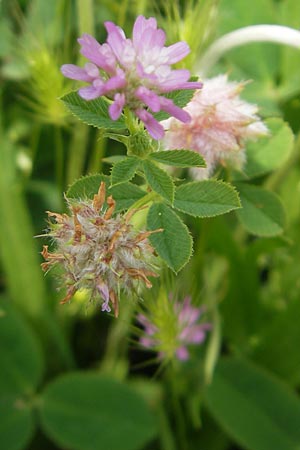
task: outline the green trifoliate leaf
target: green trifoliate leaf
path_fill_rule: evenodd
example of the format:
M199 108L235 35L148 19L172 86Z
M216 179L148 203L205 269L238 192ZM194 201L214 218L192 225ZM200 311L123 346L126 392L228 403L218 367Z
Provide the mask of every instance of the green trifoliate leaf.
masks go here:
M203 180L184 184L178 187L175 192L174 207L179 210L187 214L198 217L211 217L226 213L240 207L239 197L235 189L229 184L221 181L209 180Z
M205 161L201 155L193 151L180 149L181 150L173 150L161 151L152 153L149 157L154 160L158 162L172 166L181 167L206 167Z
M300 434L300 402L296 395L282 382L274 376L256 366L238 358L223 358L217 367L213 380L206 393L206 405L214 418L221 426L243 449L256 450L299 450Z
M292 131L288 125L281 118L266 119L266 124L270 132L270 136L262 138L255 142L252 142L247 145L247 163L243 171L247 177L252 178L259 176L281 167L289 157L293 149L294 139Z
M112 195L116 203L116 212L118 212L127 209L146 194L142 189L132 183L126 182L116 186L110 187L110 177L102 174L97 174L83 177L74 182L70 187L66 194L67 198L84 199L92 199L93 197L98 191L101 181L106 182L107 195Z
M152 205L148 213L147 222L147 228L150 230L164 229L162 232L153 234L149 238L151 243L159 255L174 272L178 272L189 260L192 252L192 238L186 226L178 216L165 204L161 203L157 203Z
M143 166L144 172L147 182L152 189L154 191L170 202L172 205L174 198L174 192L175 188L172 179L165 171L161 169L154 163L148 160L143 160Z
M97 373L85 373L75 372L57 378L45 388L39 410L41 423L45 433L56 443L59 448L67 448L77 450L136 450L144 448L146 444L154 438L157 433L157 422L143 398L132 388L125 384Z
M284 208L279 198L275 194L260 187L254 186L244 183L238 183L237 188L240 193L242 208L237 212L237 216L248 232L259 236L266 237L275 236L283 232L283 230L285 223L285 213Z
M140 159L134 156L129 156L127 157L121 161L117 162L113 167L111 173L111 181L113 186L124 182L129 181L133 178L140 163Z
M122 130L126 129L125 123L122 117L116 121L112 121L108 113L108 103L101 97L94 100L88 101L82 99L76 92L72 92L65 95L61 99L69 111L75 116L83 122L87 124L98 128L110 130Z

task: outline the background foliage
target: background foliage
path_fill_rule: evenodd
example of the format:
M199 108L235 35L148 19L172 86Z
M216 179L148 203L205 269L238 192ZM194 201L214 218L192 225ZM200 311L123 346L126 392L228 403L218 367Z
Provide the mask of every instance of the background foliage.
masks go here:
M243 173L232 174L231 181L240 193L242 208L232 212L238 205L234 190L226 191L228 185L214 179L201 184L192 182L176 188L152 170L156 167L150 159L143 163L148 182L184 216L194 240L194 254L187 266L170 282L177 285L181 296L192 294L198 302L206 305L213 328L205 347L197 350L189 362L169 368L162 366L138 346L134 323L130 323L132 303L123 298L121 318L117 321L91 304L86 308L85 292L76 294L72 303L60 307L55 278L44 278L39 265L43 238L33 239L46 229L44 210L64 211L63 191L76 198L83 190L91 195L104 177L96 174L102 171L109 176L111 158L125 152L120 142L106 138L101 129L106 118L96 116L77 95L67 93L76 86L61 75L59 68L64 62L77 62L76 38L83 32L94 34L100 41L105 39L103 21L112 20L129 31L137 14L154 15L168 31L169 41L187 39L193 51L188 62L191 68L214 39L239 27L263 23L287 25L299 29L300 6L298 0L252 0L251 7L242 0L211 0L187 1L175 8L177 2L158 3L130 0L119 2L100 0L5 0L0 3L0 77L0 159L1 163L0 190L0 449L156 450L194 449L227 450L300 450L300 403L298 393L300 382L300 277L299 202L300 51L272 44L251 44L230 50L208 75L229 72L232 79L254 80L246 89L243 98L258 104L272 135L247 147L247 166ZM188 261L191 250L191 235L167 203L153 204L148 215L148 227L155 229L168 222L172 236L157 244L170 268L176 273ZM116 184L113 188L119 210L127 208L144 195L138 186L123 188ZM132 160L128 169L118 157L112 179L128 182L134 174L136 161ZM176 232L184 240L176 242L182 252L176 252L170 243ZM81 180L69 187L78 177L93 174L87 183ZM124 125L120 119L111 131L117 133ZM90 127L77 121L77 115L81 116ZM152 241L165 239L156 233ZM180 15L183 21L181 28L176 21ZM156 295L161 278L151 294ZM157 208L162 222L157 223Z

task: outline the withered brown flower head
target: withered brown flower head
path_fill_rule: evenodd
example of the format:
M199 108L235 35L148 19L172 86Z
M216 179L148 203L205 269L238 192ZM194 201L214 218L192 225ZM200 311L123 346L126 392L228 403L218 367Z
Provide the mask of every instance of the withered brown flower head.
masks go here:
M138 291L143 283L148 289L152 287L149 276L157 277L158 275L153 269L154 251L148 241L148 237L154 231L137 232L129 221L136 210L131 211L124 215L119 214L113 217L115 202L111 196L106 199L105 185L103 181L93 200L67 200L70 215L48 212L49 218L54 219L55 223L50 222L50 231L46 234L54 239L56 246L56 251L51 253L45 245L42 254L46 261L42 265L42 270L47 271L54 265L60 265L63 269L63 284L67 288L67 293L61 303L67 303L78 289L88 289L91 294L91 298L100 300L102 304L102 311L110 312L112 307L117 318L119 310L119 294L122 289L128 294L132 294Z

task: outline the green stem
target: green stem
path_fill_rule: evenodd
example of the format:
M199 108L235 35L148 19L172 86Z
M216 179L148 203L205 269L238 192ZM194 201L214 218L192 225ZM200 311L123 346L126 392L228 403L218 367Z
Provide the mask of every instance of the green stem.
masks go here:
M125 303L123 304L121 310L122 314L119 318L115 320L111 327L107 340L106 352L101 365L101 370L121 380L127 377L126 376L128 371L128 363L127 356L129 340L128 337L135 306L134 302L129 299L125 299Z
M77 0L76 4L77 8L77 12L78 28L79 34L87 33L92 35L96 35L95 34L94 13L93 0Z
M159 405L157 409L157 413L159 417L159 421L158 419L160 430L160 438L161 446L162 450L176 450L176 446L174 436L174 434L172 430L169 422L168 417L163 405Z
M88 173L98 173L102 171L102 161L105 154L106 149L107 139L104 135L104 131L99 131L99 134L97 134L96 139L92 153L89 163L88 169Z
M127 11L128 7L128 0L123 0L120 4L119 11L117 19L117 22L120 27L123 28L125 24Z
M159 198L159 194L153 191L150 192L145 195L145 196L138 200L130 207L128 211L140 209L146 205L150 204L152 202L156 199Z
M63 181L64 161L64 154L63 147L61 130L59 127L55 127L54 130L55 152L55 158L56 178L57 184L60 190L63 191L64 189Z
M213 308L211 315L212 321L212 329L210 333L204 364L204 381L205 385L210 384L212 380L215 369L215 367L219 357L221 345L221 324L220 315L216 303L214 303Z
M180 396L178 392L177 385L177 374L173 364L169 370L169 377L170 385L171 389L172 401L176 423L176 428L178 435L179 450L188 450L188 444L186 434L186 429L184 417L182 410L182 406L180 402Z
M128 129L131 135L135 134L140 128L138 124L137 120L133 114L130 110L130 109L126 107L124 110L125 122Z
M85 160L88 141L89 135L89 127L83 124L79 123L73 128L73 133L69 147L68 162L66 180L68 186L72 183L83 174Z

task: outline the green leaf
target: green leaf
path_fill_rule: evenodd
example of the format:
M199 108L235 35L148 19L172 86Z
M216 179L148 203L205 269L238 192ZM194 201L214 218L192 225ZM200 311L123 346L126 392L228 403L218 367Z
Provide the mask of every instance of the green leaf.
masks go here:
M43 358L38 342L26 322L16 312L13 308L7 301L1 300L0 303L0 364L1 368L0 373L0 397L8 393L30 395L34 393L41 379L43 371Z
M40 413L42 426L46 434L54 440L56 444L64 448L71 448L75 450L139 450L156 435L156 422L143 399L131 388L112 379L105 378L98 373L71 373L58 378L47 387L42 400Z
M252 142L247 145L247 163L243 171L249 178L256 177L281 167L289 157L293 149L294 139L292 131L288 125L281 119L276 118L266 120L266 124L270 132L270 136L264 138L260 138L257 142Z
M175 194L174 207L179 210L193 216L202 217L211 217L226 213L240 207L239 197L235 189L229 184L221 181L209 180L204 180L183 184L177 188Z
M253 364L234 358L228 358L221 361L218 366L212 383L206 394L206 403L211 413L218 422L237 443L247 450L300 450L300 403L298 398L289 390L287 386L280 382L274 377L263 371Z
M148 183L152 190L159 194L171 203L173 203L174 197L174 192L175 188L172 179L165 171L161 169L154 163L148 160L143 160L143 167L146 179Z
M177 90L172 92L165 95L166 98L173 100L174 104L179 107L182 108L187 105L192 98L195 92L195 90L190 89L187 89L183 90ZM161 121L166 119L170 117L170 114L167 113L163 111L158 112L152 115L157 119L155 120Z
M267 191L260 187L250 185L243 183L238 183L237 188L240 193L242 208L237 212L237 216L248 232L263 237L268 237L277 235L283 232L285 221L285 212L282 204L279 198L274 193Z
M147 228L150 230L154 230L162 228L162 232L154 234L149 237L151 243L159 255L174 272L178 272L189 260L192 252L192 238L186 226L178 216L166 205L162 203L157 203L152 205L148 213L147 220Z
M21 450L27 447L33 435L35 426L34 425L34 419L32 413L24 401L24 400L14 395L7 395L4 397L0 397L0 415L1 419L0 424L0 448L4 450Z
M111 187L110 186L110 177L100 174L83 177L74 182L67 191L66 196L69 198L77 198L81 199L88 198L92 199L93 197L98 191L101 181L106 182L107 194L112 195L116 202L116 212L118 212L127 209L146 194L144 191L137 186L131 183L125 183Z
M299 385L300 379L300 354L298 346L296 343L300 343L300 331L299 322L294 318L300 316L300 303L298 299L291 302L287 302L286 309L278 312L276 316L263 325L261 331L257 332L258 342L256 346L251 354L251 358L260 364L273 372L288 382L295 386Z
M115 185L131 180L135 174L138 167L140 163L140 159L134 156L129 156L124 159L123 160L118 162L114 165L112 169L111 174L112 185Z
M152 153L148 156L152 159L158 162L172 166L181 167L206 167L205 161L201 155L193 151L189 150L185 150L181 149L182 150L176 150L160 151Z
M65 95L61 99L67 108L70 112L84 123L98 128L102 128L112 130L118 130L118 131L126 129L126 125L122 117L116 121L113 121L110 117L108 113L108 103L101 97L94 100L88 101L82 99L76 92L72 92Z

